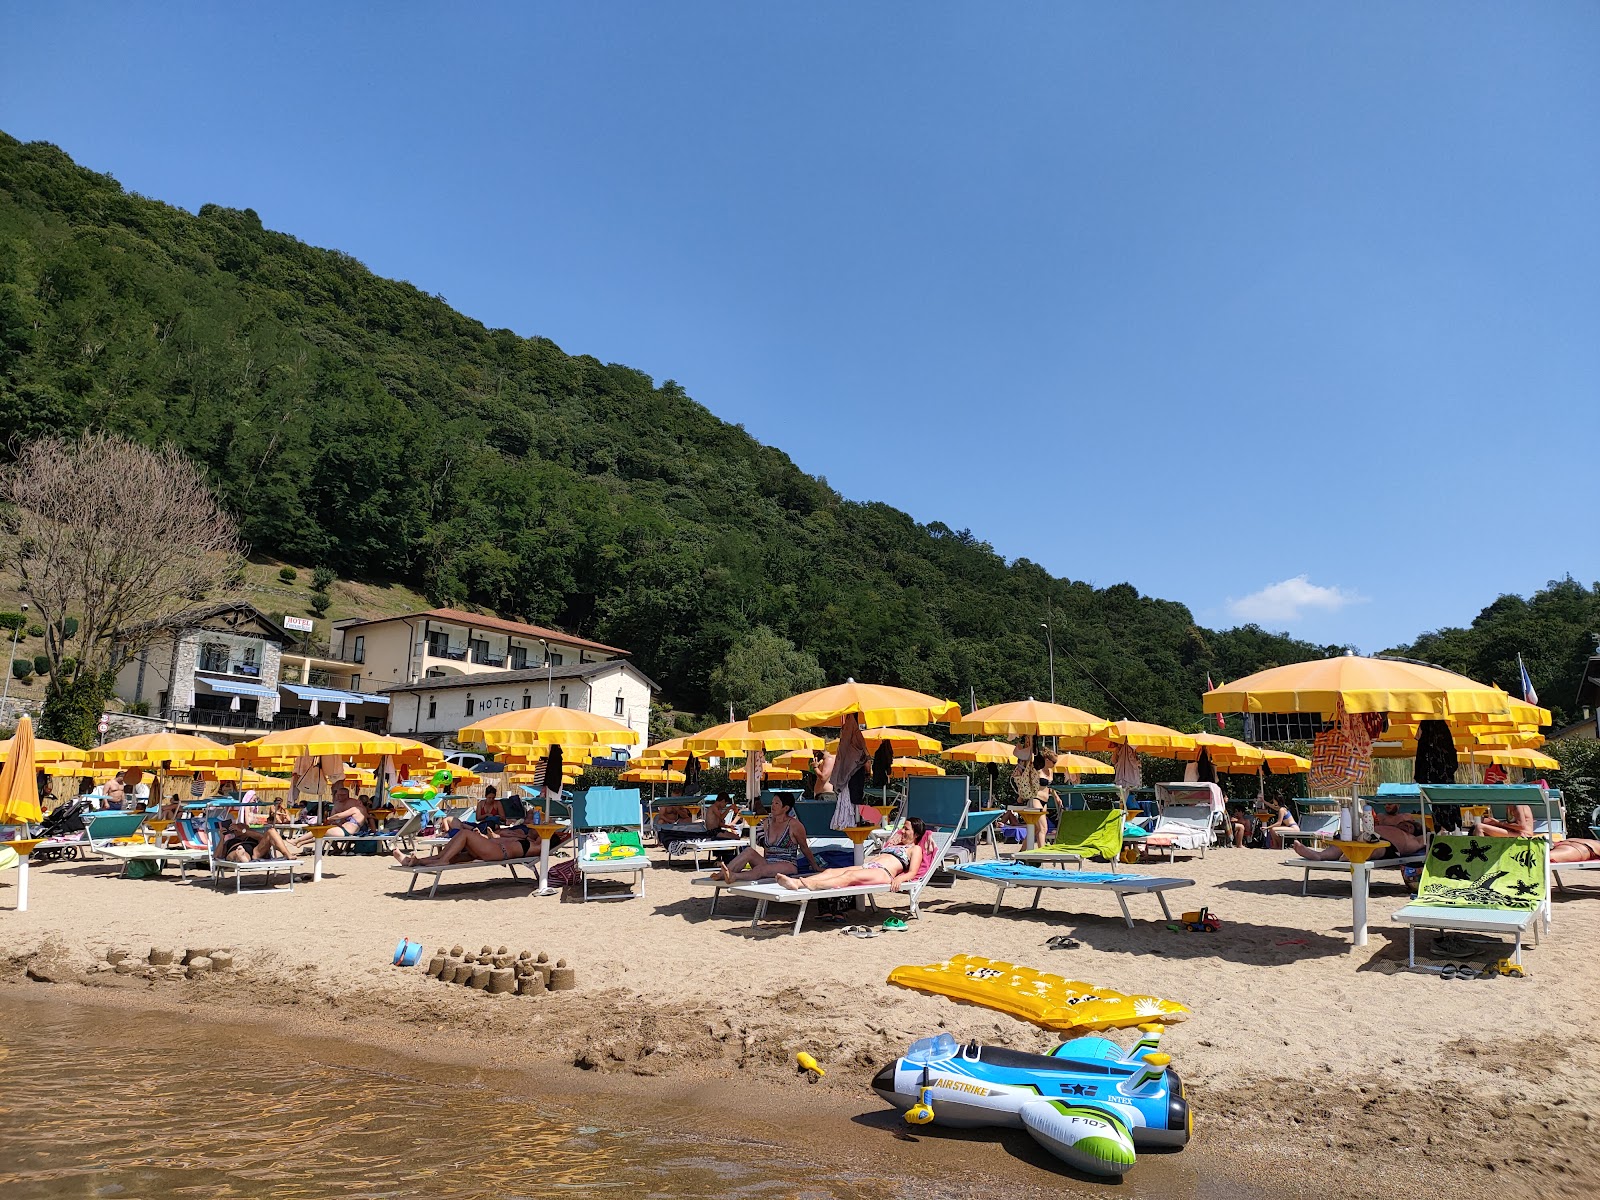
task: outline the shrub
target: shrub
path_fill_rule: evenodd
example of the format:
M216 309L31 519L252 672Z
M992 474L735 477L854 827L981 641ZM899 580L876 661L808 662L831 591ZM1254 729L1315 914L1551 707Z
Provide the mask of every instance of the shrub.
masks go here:
M20 612L9 612L0 612L0 629L8 633L24 629L28 623L24 614Z
M60 632L62 640L69 640L77 635L80 626L78 619L74 617L67 617L62 621Z
M336 579L334 571L326 566L320 566L314 569L313 580L314 591L327 592Z
M34 638L42 638L45 634L45 630L42 624L35 623L28 626L26 631L28 636Z
M48 675L50 664L47 654L38 654L33 657L33 668L35 673L41 675Z
M312 593L310 604L313 614L320 618L325 617L331 604L331 598L326 591L316 591Z
M12 673L15 678L25 683L31 681L33 670L33 662L28 659L19 659L12 662Z
M278 572L278 576L281 581L285 583L293 583L298 577L298 573L296 569L290 566L283 566Z
M150 712L150 706L148 701L144 700L138 700L129 702L125 705L125 711L131 715L148 716Z

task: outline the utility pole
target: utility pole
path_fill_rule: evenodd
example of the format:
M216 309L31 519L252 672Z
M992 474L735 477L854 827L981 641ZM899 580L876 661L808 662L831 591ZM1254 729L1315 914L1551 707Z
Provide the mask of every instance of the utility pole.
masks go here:
M3 688L0 692L0 720L3 720L9 696L9 687L12 677L12 666L14 662L16 648L25 620L14 629ZM24 602L20 604L20 609L24 617L30 605Z

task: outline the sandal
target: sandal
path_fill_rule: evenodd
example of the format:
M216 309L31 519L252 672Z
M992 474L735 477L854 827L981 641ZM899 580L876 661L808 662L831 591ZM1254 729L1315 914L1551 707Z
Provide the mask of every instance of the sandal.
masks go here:
M1451 980L1461 977L1461 973L1467 968L1461 964L1450 963L1445 965L1440 972L1442 980Z
M904 919L897 917L888 917L883 922L881 928L885 931L908 931L908 925Z
M1049 938L1045 944L1048 949L1075 949L1080 947L1080 942L1074 938L1067 935L1060 935Z
M864 927L856 927L850 931L850 936L860 939L865 939L876 938L881 931Z

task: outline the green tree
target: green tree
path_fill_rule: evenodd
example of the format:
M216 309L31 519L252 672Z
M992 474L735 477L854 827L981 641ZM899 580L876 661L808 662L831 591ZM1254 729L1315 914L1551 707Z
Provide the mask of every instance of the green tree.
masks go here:
M792 695L823 686L826 677L815 657L763 624L740 636L711 675L712 698L719 706L731 704L736 712L746 716Z

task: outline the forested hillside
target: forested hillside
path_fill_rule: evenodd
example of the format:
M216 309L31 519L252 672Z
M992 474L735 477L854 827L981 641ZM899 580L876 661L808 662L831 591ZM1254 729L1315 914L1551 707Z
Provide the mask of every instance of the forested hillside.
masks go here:
M1054 622L1059 698L1110 715L1194 723L1208 670L1219 681L1326 649L1249 628L1218 633L1198 627L1184 605L1141 596L1126 583L1103 589L1054 577L1028 560L1008 564L979 539L877 504L851 502L689 398L677 384L477 323L410 285L376 277L353 258L265 230L254 212L204 206L197 215L124 192L114 179L79 168L55 147L0 137L0 425L11 439L93 426L181 446L202 463L255 548L355 578L405 580L440 603L480 606L628 647L681 708L752 707L762 688L815 673L892 682L985 702L1048 692L1042 619Z

